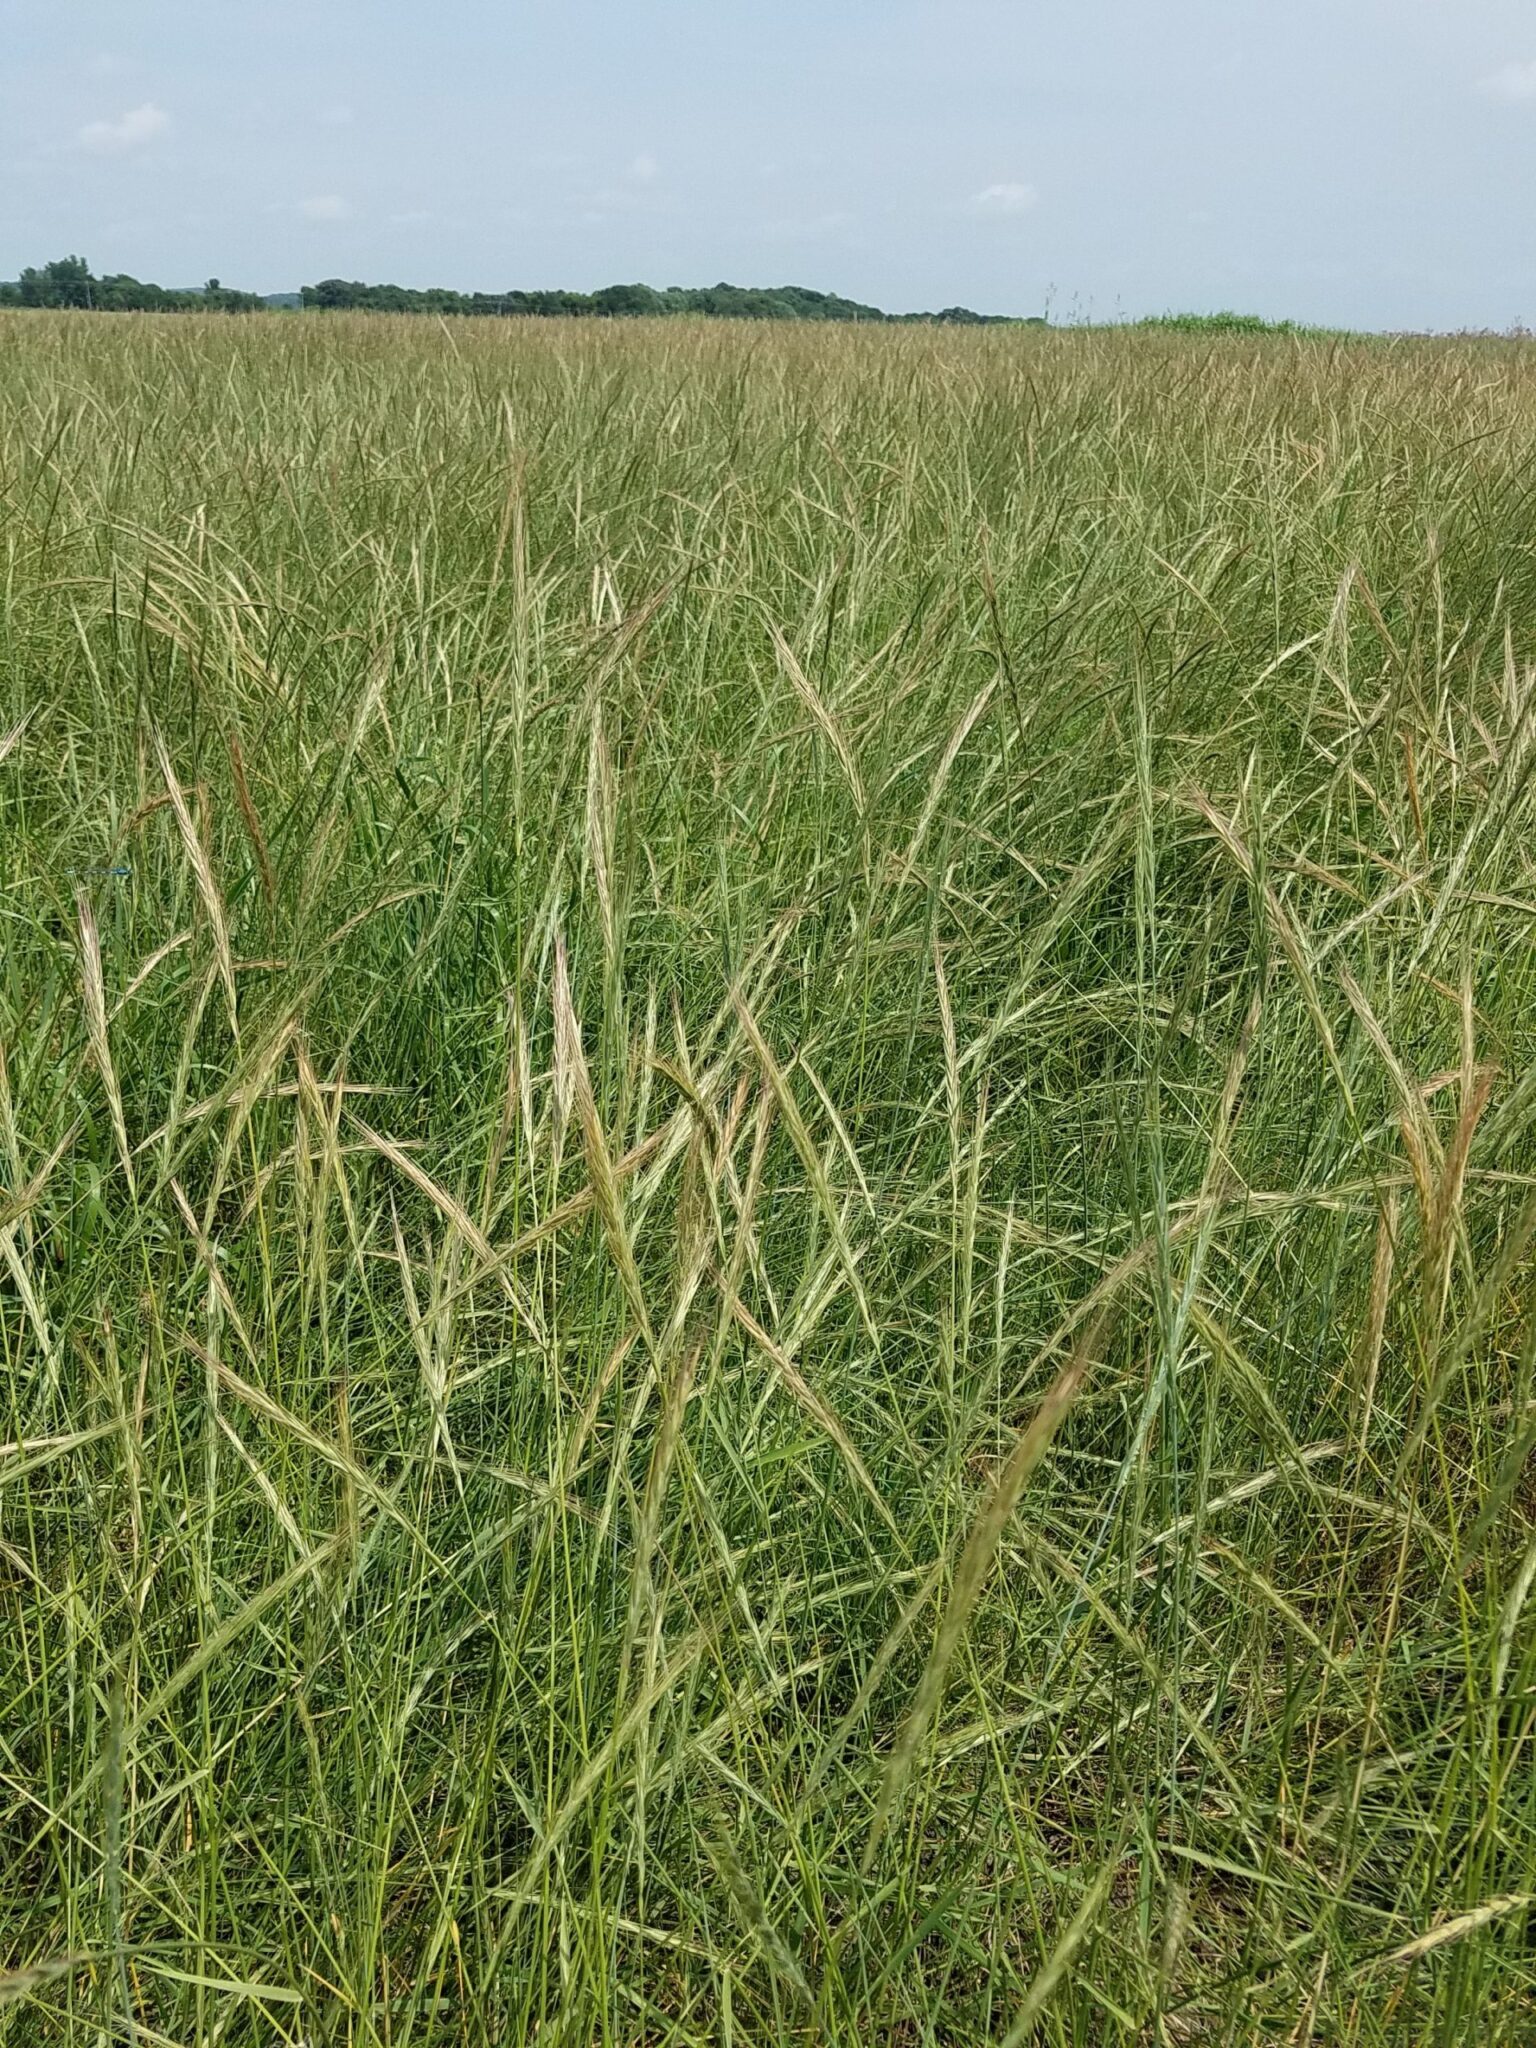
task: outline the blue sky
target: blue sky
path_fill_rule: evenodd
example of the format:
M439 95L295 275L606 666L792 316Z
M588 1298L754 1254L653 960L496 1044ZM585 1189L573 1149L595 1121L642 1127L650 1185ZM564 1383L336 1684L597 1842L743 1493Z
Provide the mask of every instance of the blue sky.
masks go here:
M898 311L963 302L988 311L1103 317L1216 306L1372 327L1504 326L1536 317L1536 3L1517 0L428 0L5 0L0 59L0 277L61 252L174 285L207 277L269 291L332 275L462 287L792 281L840 290Z

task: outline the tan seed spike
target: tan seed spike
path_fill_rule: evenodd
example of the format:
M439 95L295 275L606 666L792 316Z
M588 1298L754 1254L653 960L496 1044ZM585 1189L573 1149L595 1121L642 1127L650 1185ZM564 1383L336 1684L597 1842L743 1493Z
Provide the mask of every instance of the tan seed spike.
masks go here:
M770 622L770 633L782 670L832 748L852 794L858 816L862 820L868 811L868 798L849 741L795 655L778 626Z
M1401 1966L1411 1963L1436 1949L1459 1940L1509 1913L1522 1911L1536 1903L1536 1895L1521 1893L1497 1896L1470 1910L1445 1920L1411 1940L1381 1959L1384 1965Z
M599 1119L570 988L564 936L556 935L552 1002L555 1028L557 1098L560 1094L562 1073L582 1131L594 1201L611 1255L648 1348L655 1355L655 1340L620 1199L618 1179Z
M34 715L29 711L22 719L0 738L0 762L4 761L23 736Z
M426 1196L475 1252L481 1264L476 1276L495 1275L516 1312L539 1343L544 1341L542 1322L507 1270L515 1248L496 1251L462 1205L396 1143L379 1133L354 1114L349 1119L366 1144L381 1155Z
M919 819L904 857L903 873L904 879L913 875L918 854L930 828L956 760L970 733L986 711L998 686L998 680L995 676L978 693L951 733L932 778Z
M226 738L238 803L244 825L256 858L263 891L269 912L275 907L276 884L267 844L249 787L240 740L235 731L229 730Z
M732 992L738 1020L752 1045L812 1187L871 1342L878 1348L879 1336L838 1205L821 1159L788 1081L740 989Z
M737 1296L730 1301L731 1314L779 1375L780 1379L805 1412L813 1418L838 1449L850 1471L893 1533L900 1533L893 1516L835 1410L808 1382L788 1352L771 1337Z
M594 693L590 735L586 819L588 851L598 896L607 958L612 969L617 959L617 934L611 866L614 796L612 767L603 724L601 695Z
M92 1055L103 1080L122 1165L131 1195L137 1194L120 1091L110 1052L99 936L92 906L83 890L77 893L86 1024Z
M155 728L153 737L158 763L201 899L211 927L219 976L224 988L231 1034L239 1039L233 960L224 909L208 858L161 735Z
M945 1676L989 1576L1004 1533L1025 1488L1096 1363L1116 1308L1107 1301L1088 1325L1073 1354L1045 1394L976 1517L956 1568L950 1598L894 1751L879 1798L862 1865L868 1872L894 1805L902 1789L942 1695Z

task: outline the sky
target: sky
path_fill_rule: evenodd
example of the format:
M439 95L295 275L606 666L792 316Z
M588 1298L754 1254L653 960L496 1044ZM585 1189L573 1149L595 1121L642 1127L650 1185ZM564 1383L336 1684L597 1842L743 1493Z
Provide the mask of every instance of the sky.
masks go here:
M1371 329L1501 327L1536 321L1536 13L1534 0L427 0L0 0L0 278L64 253L174 287L207 279L271 293L329 276L486 290L607 284L804 283L903 311L963 304L988 312L1102 319L1221 308Z

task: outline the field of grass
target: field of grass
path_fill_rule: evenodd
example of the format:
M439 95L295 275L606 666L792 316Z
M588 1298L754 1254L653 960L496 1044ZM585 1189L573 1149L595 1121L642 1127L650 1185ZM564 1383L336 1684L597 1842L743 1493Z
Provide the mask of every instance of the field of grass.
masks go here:
M1536 523L1536 353L1518 343L1343 344L1278 337L124 318L33 314L0 325L0 2043L338 2048L701 2043L1516 2043L1536 2040L1536 1070Z

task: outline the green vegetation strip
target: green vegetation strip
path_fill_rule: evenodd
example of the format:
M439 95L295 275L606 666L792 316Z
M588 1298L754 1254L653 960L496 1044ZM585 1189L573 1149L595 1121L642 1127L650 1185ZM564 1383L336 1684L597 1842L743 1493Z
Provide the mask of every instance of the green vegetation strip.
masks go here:
M331 278L293 292L263 296L226 287L216 278L195 289L171 290L118 272L96 277L83 257L72 256L25 268L15 282L0 282L0 307L113 312L150 311L212 311L247 314L272 308L503 317L619 318L688 316L731 319L961 325L1045 325L1041 317L1017 322L954 305L936 313L889 314L873 306L802 286L744 287L723 282L710 287L657 289L644 284L611 285L590 293L568 290L461 291L442 287L420 289Z

